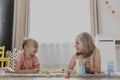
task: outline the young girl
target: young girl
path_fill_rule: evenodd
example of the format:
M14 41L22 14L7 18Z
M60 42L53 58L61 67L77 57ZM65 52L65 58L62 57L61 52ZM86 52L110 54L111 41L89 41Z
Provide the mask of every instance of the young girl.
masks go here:
M22 46L23 50L19 56L18 54L18 57L16 59L16 64L15 71L13 71L7 68L3 70L6 72L9 73L38 73L40 69L40 63L37 56L36 55L36 54L38 50L38 45L37 41L36 41L33 39L29 38L25 40L24 41Z
M85 61L86 73L92 73L93 74L102 72L101 71L101 61L100 54L99 50L95 47L94 43L90 34L86 32L84 32L80 34L76 37L76 42L75 49L76 47L76 52L73 56L70 63L69 62L68 71L70 73L74 73L75 71L73 69L76 63L76 59L79 59L80 64L84 61Z
M37 56L36 55L36 54L38 50L38 44L36 40L29 38L27 39L25 39L22 46L23 50L20 54L20 56L19 54L17 58L16 59L16 64L15 71L11 70L8 68L4 69L5 72L10 73L38 73L40 69L40 63Z
M40 63L37 56L36 55L36 54L38 50L38 44L36 40L29 38L25 40L24 41L22 47L23 48L23 52L16 58L16 62L15 73L38 73L40 69Z

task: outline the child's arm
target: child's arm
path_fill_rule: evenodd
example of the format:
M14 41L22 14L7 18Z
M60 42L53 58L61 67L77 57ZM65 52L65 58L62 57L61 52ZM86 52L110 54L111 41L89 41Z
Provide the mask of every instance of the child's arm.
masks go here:
M38 65L33 69L30 70L26 69L21 69L21 64L20 66L19 62L16 61L16 64L15 73L38 73L39 71L39 65Z
M68 66L68 69L73 69L75 65L76 59L75 55L73 55L71 60Z
M67 71L68 74L75 74L77 72L74 70L73 69L76 63L76 57L77 56L73 55L71 60L68 66Z
M94 60L95 64L94 62L94 67L90 67L90 64L89 67L86 68L91 72L96 73L100 73L101 71L101 60L100 53L98 49L96 49L95 54L95 62Z
M91 70L96 73L100 73L101 71L101 58L99 50L97 49L95 52L95 65L94 69Z

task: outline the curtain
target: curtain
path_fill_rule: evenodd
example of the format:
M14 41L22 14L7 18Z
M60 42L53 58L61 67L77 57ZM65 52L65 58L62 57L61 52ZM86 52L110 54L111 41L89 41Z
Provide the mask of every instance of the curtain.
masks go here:
M14 9L14 22L13 37L13 43L12 41L13 45L12 43L13 46L11 47L16 48L20 49L21 48L21 44L22 44L24 38L28 36L28 32L29 28L28 30L29 15L29 0L15 0Z
M90 9L91 17L90 15L91 23L91 33L93 37L94 39L96 35L100 33L100 29L98 17L98 4L97 0L90 0Z

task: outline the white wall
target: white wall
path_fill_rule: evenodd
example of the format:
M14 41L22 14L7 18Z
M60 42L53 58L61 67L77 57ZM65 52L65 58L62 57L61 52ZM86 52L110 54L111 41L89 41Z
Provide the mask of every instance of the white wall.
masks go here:
M31 0L30 9L30 36L36 39L42 43L43 42L68 42L73 43L76 36L77 35L81 32L85 31L90 33L90 7L89 0Z
M105 4L105 0L97 0L98 2L98 7L99 21L99 25L101 28L100 29L102 34L120 34L120 0L108 0L109 2L109 4L113 10L114 9L116 12L116 14L112 14L110 8L109 10L108 5ZM119 13L119 17L118 15Z

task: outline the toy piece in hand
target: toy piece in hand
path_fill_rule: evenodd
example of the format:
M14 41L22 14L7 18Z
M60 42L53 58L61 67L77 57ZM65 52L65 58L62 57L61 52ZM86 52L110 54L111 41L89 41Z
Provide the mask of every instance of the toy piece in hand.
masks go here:
M70 77L70 74L68 74L64 77L67 79L71 78Z

